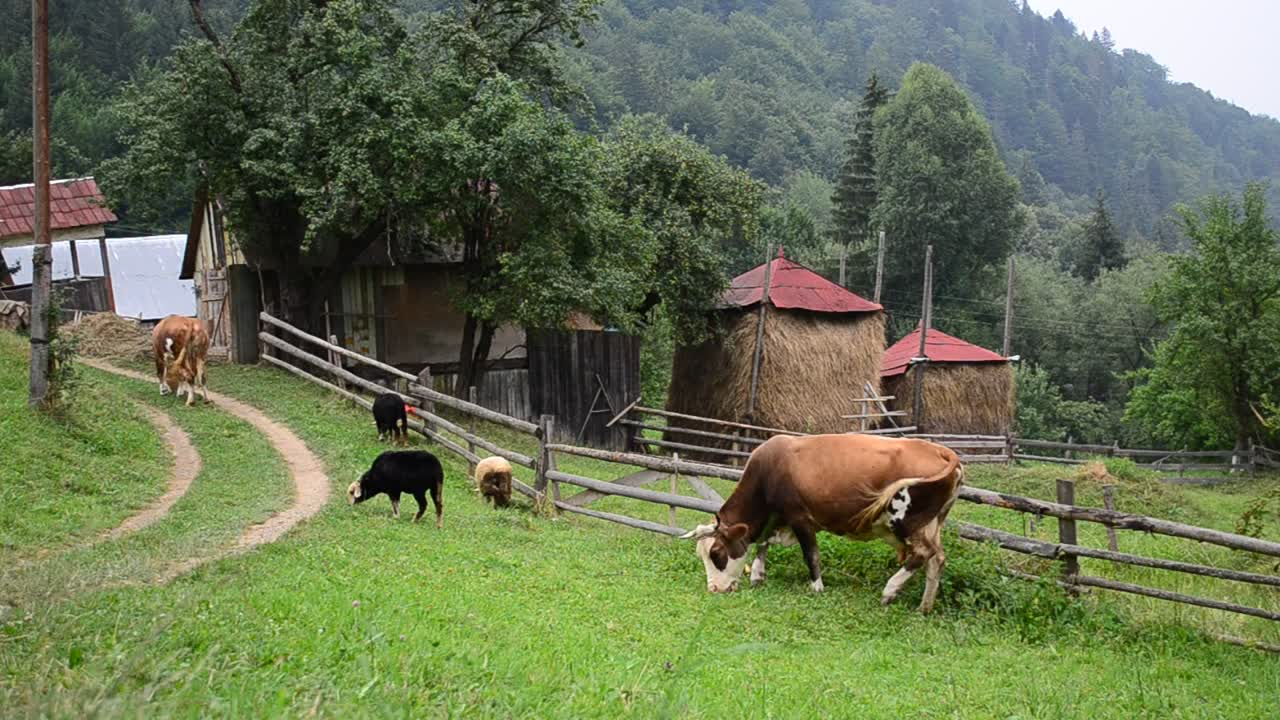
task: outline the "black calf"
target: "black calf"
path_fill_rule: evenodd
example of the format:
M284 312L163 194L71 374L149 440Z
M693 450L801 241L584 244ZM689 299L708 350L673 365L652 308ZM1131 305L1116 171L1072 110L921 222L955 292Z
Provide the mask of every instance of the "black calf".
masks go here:
M372 405L372 409L380 442L387 435L402 442L407 442L407 416L403 399L396 393L386 393L377 397Z
M442 497L443 471L439 460L428 451L388 451L378 455L370 469L348 488L349 503L353 505L363 502L381 493L386 493L391 500L394 517L399 518L398 506L401 493L411 494L418 503L418 511L412 521L417 522L426 510L426 495L429 491L436 511L436 527L442 527Z

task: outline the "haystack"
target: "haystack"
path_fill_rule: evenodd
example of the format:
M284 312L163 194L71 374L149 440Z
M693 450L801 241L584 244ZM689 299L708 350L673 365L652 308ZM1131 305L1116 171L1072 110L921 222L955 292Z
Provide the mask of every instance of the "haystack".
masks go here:
M1007 358L932 328L927 331L925 355L929 360L924 371L921 423L912 417L917 371L911 368L911 360L919 354L920 332L918 328L885 351L881 373L886 393L896 397L891 403L894 409L904 411L909 415L898 418L899 424L915 425L920 433L947 434L1004 435L1011 429L1014 412L1014 387L1013 368Z
M718 339L676 350L667 409L680 413L806 432L848 432L851 422L840 417L855 412L858 400L866 396L866 382L878 393L880 360L884 347L884 314L881 306L859 297L798 264L786 259L781 250L771 267L761 346L761 361L754 413L749 413L752 368L766 271L764 264L735 278L722 298L719 313L724 332ZM704 430L724 430L707 424L672 420L671 425ZM693 439L689 436L669 432L668 440L689 443ZM709 445L707 439L698 438L696 444Z
M138 321L111 313L96 313L87 315L63 328L62 332L78 340L78 353L88 357L117 360L136 360L150 358L152 350L151 333L140 325Z

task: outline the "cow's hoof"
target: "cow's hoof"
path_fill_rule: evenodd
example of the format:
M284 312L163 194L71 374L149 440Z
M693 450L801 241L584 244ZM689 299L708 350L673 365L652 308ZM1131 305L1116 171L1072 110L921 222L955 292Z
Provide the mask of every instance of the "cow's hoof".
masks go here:
M811 583L812 591L816 593L820 593L824 591L824 585L821 577Z
M886 606L892 603L897 597L893 595L883 595L880 602L882 606Z
M750 584L754 587L762 585L765 581L765 577L763 575L758 577L753 575L750 579Z

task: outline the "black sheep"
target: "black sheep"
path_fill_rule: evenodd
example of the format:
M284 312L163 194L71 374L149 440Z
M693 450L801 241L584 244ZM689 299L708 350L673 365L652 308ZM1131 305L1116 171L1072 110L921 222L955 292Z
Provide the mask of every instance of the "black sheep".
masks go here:
M383 440L385 435L389 435L403 443L407 442L407 415L404 402L400 395L393 393L385 393L375 399L372 406L372 410L377 428L379 441Z
M419 507L412 521L417 522L426 510L426 495L429 490L436 512L436 527L442 527L442 497L443 471L439 460L427 451L385 451L377 457L369 470L347 488L349 503L353 505L363 502L381 493L386 493L392 502L393 517L399 518L399 500L402 493L408 493L414 497Z

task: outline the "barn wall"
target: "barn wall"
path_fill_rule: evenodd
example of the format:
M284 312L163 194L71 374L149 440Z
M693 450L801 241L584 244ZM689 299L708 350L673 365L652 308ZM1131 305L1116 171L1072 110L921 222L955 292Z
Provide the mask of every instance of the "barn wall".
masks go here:
M614 332L578 331L544 331L529 333L529 387L532 416L555 415L555 437L558 441L616 450L627 449L628 429L622 426L604 427L609 420L640 395L640 338ZM602 398L596 399L602 382L609 402ZM594 402L598 412L588 415Z
M536 416L530 411L529 370L522 368L512 369L491 370L485 373L477 399L478 404L488 409L521 419L532 420ZM456 378L456 373L444 373L432 376L432 386L439 391L451 394Z
M95 312L103 312L110 311L110 305L105 278L97 277L83 278L77 280L69 278L53 281L54 293L65 293L62 303L63 310L79 310ZM31 304L32 287L30 284L4 287L4 299Z
M459 282L453 269L442 265L403 265L378 270L381 303L385 314L385 362L395 365L413 365L457 362L466 317L451 302ZM520 358L525 356L523 331L516 327L503 327L498 330L492 342L490 357Z

